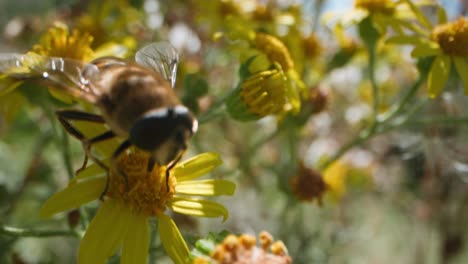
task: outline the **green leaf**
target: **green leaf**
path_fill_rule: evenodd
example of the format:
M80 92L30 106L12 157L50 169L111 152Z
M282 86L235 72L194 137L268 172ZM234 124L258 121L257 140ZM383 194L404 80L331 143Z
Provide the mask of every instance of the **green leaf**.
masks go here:
M428 91L431 98L438 96L449 77L451 66L451 58L445 55L441 55L436 57L432 64L428 77Z
M219 233L210 232L205 238L200 239L195 242L195 246L191 252L192 257L205 256L210 256L210 253L214 251L216 245L221 243L222 241L223 243L224 238L230 234L230 232L224 230Z
M193 73L191 74L187 74L184 79L184 91L185 91L184 95L181 99L184 105L190 108L194 113L198 113L199 108L198 105L198 99L203 96L207 94L209 89L209 85L205 79L201 77L201 75L197 73Z
M381 35L380 33L373 23L373 22L370 16L362 20L358 25L359 33L360 37L369 48L374 48L378 40Z

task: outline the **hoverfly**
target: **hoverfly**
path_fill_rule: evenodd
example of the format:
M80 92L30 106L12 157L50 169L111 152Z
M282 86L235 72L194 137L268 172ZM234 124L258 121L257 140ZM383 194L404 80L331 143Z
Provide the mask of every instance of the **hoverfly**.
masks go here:
M60 110L56 112L58 118L65 130L82 142L86 154L84 162L80 169L84 169L89 158L109 173L110 168L92 154L91 149L93 144L116 137L124 138L123 142L116 149L111 158L111 167L127 179L118 169L115 163L118 156L132 146L148 152L150 156L147 170L151 171L155 164L167 166L166 175L166 187L168 183L169 172L179 160L187 148L187 142L197 130L197 121L192 113L183 105L175 94L173 89L175 84L178 59L178 54L174 47L166 42L157 42L144 47L135 54L135 64L112 56L99 58L87 64L79 61L56 57L47 57L31 54L22 54L8 53L0 54L0 71L12 77L23 79L38 78L49 82L71 96L93 104L99 108L101 115L75 110ZM71 121L86 121L106 124L110 129L106 132L89 139L72 125ZM108 180L103 194L107 192Z

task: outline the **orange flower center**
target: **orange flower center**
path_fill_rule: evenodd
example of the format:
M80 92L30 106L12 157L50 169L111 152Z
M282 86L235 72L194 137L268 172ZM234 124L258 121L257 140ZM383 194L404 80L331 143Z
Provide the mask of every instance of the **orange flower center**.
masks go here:
M432 38L439 44L441 48L446 54L454 56L468 56L468 18L462 17L455 21L440 25L434 28L432 34Z
M106 195L113 199L119 199L129 206L133 211L151 216L156 216L161 214L165 211L167 201L171 200L175 193L176 179L171 173L168 180L169 186L169 192L166 187L166 167L155 165L152 171L148 172L147 169L149 158L149 154L139 151L128 154L122 155L117 162L117 166L121 173L116 172L115 170L110 173L109 182L109 188Z

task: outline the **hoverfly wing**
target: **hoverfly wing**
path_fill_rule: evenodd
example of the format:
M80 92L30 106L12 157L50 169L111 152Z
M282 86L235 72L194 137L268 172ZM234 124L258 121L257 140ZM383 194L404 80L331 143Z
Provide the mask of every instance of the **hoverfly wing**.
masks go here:
M82 62L77 60L55 57L49 57L32 54L0 53L0 72L8 76L19 79L40 78L50 81L54 84L63 89L68 93L75 97L84 99L91 102L95 102L97 94L91 83L99 77L99 70L95 65Z
M177 66L179 59L177 50L168 42L156 42L148 45L140 49L135 55L135 61L140 65L148 67L161 74L164 79L168 80L174 89L176 78Z

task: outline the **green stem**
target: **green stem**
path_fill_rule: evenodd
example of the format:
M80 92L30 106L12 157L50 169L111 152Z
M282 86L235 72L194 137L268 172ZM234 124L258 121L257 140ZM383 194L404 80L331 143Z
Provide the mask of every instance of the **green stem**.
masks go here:
M366 129L362 131L359 135L343 146L329 159L325 162L326 163L321 164L320 168L322 171L325 170L332 164L340 158L348 151L353 148L363 143L372 137L378 134L378 130L374 127L371 125Z
M65 165L69 178L70 179L72 179L74 177L74 173L71 159L71 155L69 139L68 134L64 131L66 130L62 129L62 133L63 153L63 158Z
M431 118L426 118L420 119L410 120L411 123L422 124L463 124L467 125L468 123L468 117L435 117Z
M379 91L377 81L375 76L376 60L376 50L375 45L371 45L373 46L368 46L369 60L369 78L371 83L373 95L373 123L370 127L375 127L376 124L379 111L380 100L379 95Z
M410 100L411 100L422 85L426 79L426 74L421 73L419 77L409 90L406 93L402 99L399 103L392 106L390 110L383 114L381 116L379 119L382 123L386 122L401 113L401 112Z
M160 250L160 246L157 245L158 232L156 220L151 219L149 223L150 231L150 240L149 259L149 263L156 263L157 261L158 256L157 252Z
M412 115L425 104L426 100L417 105L400 121L394 124L389 124L392 119L399 115L408 103L414 96L425 80L426 74L420 74L420 77L415 82L405 95L402 100L379 118L374 119L372 124L361 132L360 134L339 149L331 158L321 165L321 169L324 170L341 157L349 150L365 142L376 135L385 133L389 131L397 128L409 122ZM371 81L375 91L377 87L374 78L373 70L370 69ZM371 69L373 68L373 63L370 63L375 59L370 59L369 63ZM378 105L378 99L374 99L374 107ZM379 96L376 92L373 94ZM372 49L370 48L370 54Z
M68 236L80 238L80 234L76 231L72 230L40 230L26 229L18 228L7 226L0 226L0 235L2 236L25 237L43 237L64 236Z
M224 104L227 98L232 94L234 90L233 90L218 98L212 106L204 113L200 116L198 118L198 122L200 125L208 122L215 118L220 116L220 114L218 111Z

